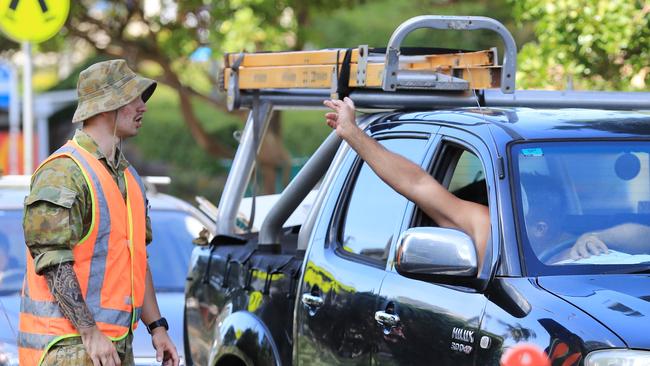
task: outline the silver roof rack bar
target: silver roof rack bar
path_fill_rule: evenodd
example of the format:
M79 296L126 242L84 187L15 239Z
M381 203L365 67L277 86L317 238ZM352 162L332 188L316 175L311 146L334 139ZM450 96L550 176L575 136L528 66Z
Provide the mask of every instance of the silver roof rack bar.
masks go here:
M411 18L401 24L392 34L387 47L385 59L385 68L381 87L385 91L394 91L400 86L409 86L422 83L422 80L413 80L406 75L400 77L399 58L401 44L408 34L417 29L426 28L445 30L476 30L481 29L492 30L502 37L505 47L505 51L501 76L501 92L506 93L512 93L515 89L516 65L517 48L513 37L504 25L498 21L488 17L472 16L452 16L424 15ZM422 79L422 75L415 75L418 79Z
M405 109L409 108L426 109L462 107L476 107L480 101L482 107L520 107L543 108L589 108L619 110L650 110L650 92L573 91L517 90L511 94L504 94L498 89L487 89L477 91L477 97L466 92L436 91L405 91L387 92L366 89L351 91L350 97L360 109L384 110ZM330 98L330 89L280 89L250 92L242 91L241 108L251 108L254 98L271 103L275 110L290 109L317 109L324 108L323 101Z
M650 110L650 92L626 92L604 91L557 91L535 90L518 90L513 94L503 94L499 90L491 89L486 89L484 92L485 106L490 107L520 107L543 108L587 108L621 110Z
M267 215L260 228L258 246L278 244L280 240L282 226L316 184L324 175L337 152L342 140L335 132L331 132L330 134L301 169L298 174L283 191L281 197L271 209Z
M240 144L233 161L231 170L226 181L219 203L218 208L216 224L217 234L222 235L235 235L235 219L248 182L255 164L255 159L259 151L260 146L268 126L273 110L273 105L267 101L260 98L252 102L251 109L241 137Z

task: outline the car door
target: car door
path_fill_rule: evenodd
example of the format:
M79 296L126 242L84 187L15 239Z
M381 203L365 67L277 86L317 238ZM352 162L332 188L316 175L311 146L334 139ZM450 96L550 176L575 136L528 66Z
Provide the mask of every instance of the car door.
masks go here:
M395 192L378 178L367 164L351 153L341 171L349 173L341 174L333 184L312 238L304 269L303 281L298 293L299 299L296 310L296 364L312 365L317 360L323 364L342 364L369 365L372 357L372 333L376 328L374 317L380 285L385 272L388 251L401 224L407 200ZM429 142L429 134L417 133L379 133L374 136L387 149L397 151L419 164L423 158Z
M390 259L389 271L382 284L377 312L397 316L398 324L394 327L379 324L376 331L377 351L374 357L375 365L469 365L474 363L477 348L480 341L477 337L481 319L487 301L485 296L464 282L454 283L437 283L433 281L408 278L396 272ZM440 131L441 141L430 164L433 176L453 193L461 198L483 204L496 199L494 193L488 194L488 186L493 187L492 163L480 157L489 156L487 149L476 137L447 128ZM416 226L438 226L411 203L412 214L405 217L403 230ZM486 261L487 265L479 273L480 277L489 277L490 262ZM497 227L492 226L492 242L496 240ZM490 215L496 218L496 207L490 207Z

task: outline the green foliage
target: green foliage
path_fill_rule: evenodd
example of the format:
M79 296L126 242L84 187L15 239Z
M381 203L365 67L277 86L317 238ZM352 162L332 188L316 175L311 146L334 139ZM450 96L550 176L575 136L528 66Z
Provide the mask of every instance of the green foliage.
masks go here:
M576 89L611 89L624 90L647 89L650 82L650 68L647 63L650 56L650 4L644 1L622 0L510 0L515 8L515 14L520 21L536 21L535 32L539 41L526 44L519 55L519 69L518 82L520 87L541 87L563 89L566 85L568 80L572 80Z
M16 42L11 40L0 33L0 56L3 56L4 53L11 50L19 49L20 45Z
M314 151L324 140L332 130L325 122L324 115L325 111L305 111L292 110L283 112L282 136L286 147L292 157L309 157Z
M156 91L147 104L147 111L142 129L133 141L146 160L164 162L173 178L169 192L192 201L194 194L199 194L217 202L230 162L217 160L211 157L195 143L184 122L178 108L178 96L172 89L164 85L159 85ZM282 136L292 157L303 157L311 155L331 130L324 122L323 111L288 111L283 114ZM234 131L243 129L243 122L235 116L217 111L211 106L203 102L194 102L194 109L199 117L206 122L207 132L217 140L227 143L230 148L236 148L237 143L233 136Z
M178 96L171 88L160 84L147 104L147 111L141 131L133 140L138 149L148 161L158 161L164 164L173 178L169 192L192 201L194 195L199 194L207 197L214 202L218 199L223 182L222 176L227 173L224 163L210 156L198 146L186 126L178 106ZM197 101L194 105L194 109L199 117L204 120L207 133L212 137L228 145L232 148L236 148L236 142L232 136L234 131L242 128L241 121L234 116L226 113L215 112L214 108L206 103Z
M212 47L214 58L219 59L224 53L246 51L251 52L263 50L272 51L300 48L302 44L301 27L309 23L311 15L316 11L327 12L331 9L354 5L357 1L332 0L328 1L320 0L309 1L295 0L280 0L276 1L262 0L192 0L177 3L179 16L167 23L158 18L161 29L157 36L159 42L164 49L177 54L178 57L187 56L200 45Z
M409 1L380 0L366 2L351 9L337 9L329 16L315 17L313 24L306 33L312 48L334 47L355 47L362 44L367 44L372 47L386 47L391 34L399 24L412 17L426 14L449 15L480 15L492 17L502 22L510 29L514 28L511 8L505 0L475 1L427 1L423 0ZM487 31L478 31L466 32L418 29L407 37L404 46L433 47L471 49L484 49L500 44L499 38L495 33ZM514 34L518 42L525 41L519 34Z

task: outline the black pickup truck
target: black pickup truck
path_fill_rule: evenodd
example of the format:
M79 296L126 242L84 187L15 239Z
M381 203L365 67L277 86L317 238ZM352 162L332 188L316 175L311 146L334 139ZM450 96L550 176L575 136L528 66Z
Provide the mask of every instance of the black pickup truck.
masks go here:
M269 105L256 101L235 162L244 168L232 170L220 208L220 233L209 244L194 249L186 287L185 326L185 353L189 364L202 365L499 365L511 350L541 351L547 365L650 365L650 150L650 113L624 109L650 109L649 93L633 94L522 93L506 102L492 102L488 93L478 96L479 106L456 108L438 107L425 92L392 92L409 102L399 111L360 114L358 123L383 146L417 163L458 197L489 206L491 235L481 267L471 239L463 232L439 227L417 207L386 185L349 147L331 134L285 191L263 223L259 233L235 235L231 213L241 197L254 157L245 149L256 141L256 124L271 109L297 102L274 91L268 94ZM565 254L584 235L599 235L608 247L608 252L576 260ZM313 188L318 192L303 223L283 228L283 223ZM350 92L359 107L375 108L386 95ZM322 102L323 95L311 98Z

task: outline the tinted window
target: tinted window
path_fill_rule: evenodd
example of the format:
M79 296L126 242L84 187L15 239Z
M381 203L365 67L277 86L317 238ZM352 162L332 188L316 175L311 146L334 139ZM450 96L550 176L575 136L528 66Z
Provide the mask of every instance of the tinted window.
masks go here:
M176 211L152 210L150 216L152 224L153 240L148 247L148 261L152 275L154 284L157 290L183 290L191 253L193 247L192 240L198 237L199 232L203 227L200 221L186 212Z
M617 265L642 263L650 261L650 245L647 239L650 234L650 152L650 144L646 142L613 142L593 142L541 143L520 145L513 149L517 172L520 202L520 213L524 223L520 228L528 249L532 251L536 261L555 266L578 265ZM608 253L594 253L589 250L589 258L576 259L570 257L570 249L579 242L595 244L596 240L603 242L608 248Z
M25 269L25 260L26 248L23 235L22 218L23 214L22 210L0 210L0 293L19 291L21 287Z
M469 151L463 150L459 159L454 169L452 177L449 186L448 190L458 197L467 200L487 205L487 193L485 180L485 176L481 162L478 157Z
M371 169L367 164L363 163L352 189L343 223L340 241L343 250L352 253L363 255L379 261L385 262L394 230L397 224L401 221L407 200L383 182ZM423 157L427 140L421 139L387 139L378 141L389 150L396 152L413 161L419 165Z

